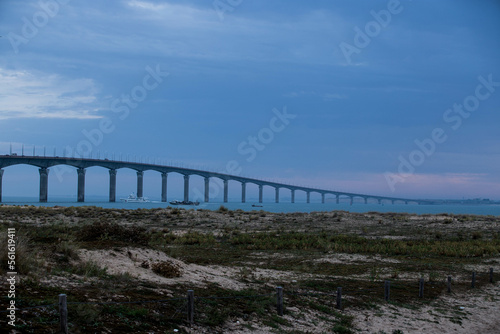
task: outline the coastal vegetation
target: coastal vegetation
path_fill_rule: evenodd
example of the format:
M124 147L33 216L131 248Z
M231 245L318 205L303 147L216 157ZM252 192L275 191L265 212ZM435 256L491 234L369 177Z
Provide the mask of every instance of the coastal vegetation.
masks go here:
M491 267L495 267L495 281L500 270L500 218L491 216L451 215L416 215L397 213L350 213L342 211L282 214L259 211L230 210L221 206L218 211L187 210L180 208L123 210L92 207L43 207L2 205L0 209L0 274L7 274L6 228L15 228L17 267L20 279L17 304L20 309L36 306L54 304L58 293L68 294L71 333L99 332L106 328L114 333L131 332L144 333L172 331L187 332L192 331L221 332L229 328L248 331L259 328L278 333L306 333L303 323L311 323L310 332L354 333L361 325L355 319L356 312L376 312L384 303L383 282L390 279L392 286L390 306L414 310L432 305L442 310L446 276L452 276L454 294L470 293L470 272L486 272ZM55 306L19 312L21 330L27 334L57 329L58 314ZM141 301L165 300L185 296L188 289L194 289L197 297L195 330L186 324L185 301L181 299L160 303L130 303ZM276 315L274 289L281 285L285 292L286 307L284 318ZM341 286L346 292L343 311L337 310L332 295ZM424 278L428 285L424 298L418 299L418 278ZM459 323L466 321L466 315L446 314ZM385 328L385 332L391 333L401 328ZM485 283L479 275L478 284Z

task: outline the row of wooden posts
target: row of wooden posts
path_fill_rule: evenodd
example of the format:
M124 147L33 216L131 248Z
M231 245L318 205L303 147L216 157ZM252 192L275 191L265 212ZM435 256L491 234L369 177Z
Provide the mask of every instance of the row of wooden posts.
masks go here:
M68 334L68 321L67 298L66 294L59 294L59 301L60 327L60 333L64 334ZM195 299L194 294L194 290L187 290L187 319L190 324L194 324L194 316L195 308L194 303ZM276 289L277 314L282 317L284 312L283 295L283 288L279 286ZM340 310L342 309L342 287L338 287L336 295L336 308ZM384 297L385 301L390 301L390 281L386 280L384 283ZM423 299L424 293L424 278L419 278L419 297ZM451 283L452 279L449 275L446 282L447 286L447 292L451 293ZM476 283L476 272L472 272L471 288L474 288ZM489 282L493 284L493 268L490 268L489 273Z

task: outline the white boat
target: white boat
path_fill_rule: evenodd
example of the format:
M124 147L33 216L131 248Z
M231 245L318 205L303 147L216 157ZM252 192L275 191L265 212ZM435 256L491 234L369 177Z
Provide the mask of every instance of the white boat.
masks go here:
M132 193L127 197L129 198L123 198L119 199L123 202L132 203L143 203L150 202L150 200L146 197L138 197L134 194L136 193Z

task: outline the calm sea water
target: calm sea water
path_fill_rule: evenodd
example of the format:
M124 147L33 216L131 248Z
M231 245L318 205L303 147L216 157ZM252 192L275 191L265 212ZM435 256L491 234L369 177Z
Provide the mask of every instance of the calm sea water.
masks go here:
M251 207L256 202L240 203L236 202L224 203L219 202L207 203L202 203L198 206L180 206L178 207L202 209L216 210L222 205L231 210L241 209L246 211L259 210L263 210L271 212L304 212L341 210L362 213L371 211L382 212L391 212L423 214L449 213L458 214L467 214L500 216L500 205L419 205L411 204L407 205L403 204L373 204L355 203L351 205L348 203L342 203L338 204L334 203L297 203L293 204L288 202L277 203L267 202L262 203L263 207ZM48 203L39 203L38 198L32 197L4 197L2 204L21 205L48 206L96 206L106 208L131 209L144 208L165 208L172 205L151 199L153 202L145 203L125 203L121 202L111 203L107 202L106 198L94 196L86 196L86 203L78 203L75 198L59 197L50 197Z

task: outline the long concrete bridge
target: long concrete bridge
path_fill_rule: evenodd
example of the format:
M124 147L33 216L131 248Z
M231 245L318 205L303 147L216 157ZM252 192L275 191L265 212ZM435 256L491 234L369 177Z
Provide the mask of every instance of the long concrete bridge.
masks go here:
M76 168L77 176L77 202L85 202L85 176L87 168L98 166L109 169L109 202L116 202L116 176L119 169L128 168L137 171L137 197L143 197L143 178L144 172L150 170L160 172L162 177L161 192L161 202L167 202L167 179L169 173L178 173L184 175L184 201L189 201L189 186L190 176L197 175L204 178L204 201L209 203L209 187L211 178L218 178L222 180L224 191L223 196L224 202L228 202L228 181L235 181L241 183L241 203L246 202L246 184L257 184L259 191L259 203L263 203L263 186L275 188L275 203L279 202L280 189L288 189L291 193L291 202L295 204L295 192L301 191L306 193L307 203L310 203L310 193L319 193L324 204L326 195L332 195L336 197L336 203L339 203L340 196L349 197L352 205L355 198L364 199L365 204L370 200L376 200L379 204L383 201L393 203L397 202L408 203L426 204L427 201L344 192L308 187L298 186L221 173L185 168L155 164L99 159L60 157L3 155L0 158L0 203L2 199L2 180L5 167L23 164L39 167L40 185L39 202L48 202L48 180L49 168L58 165L68 165Z

